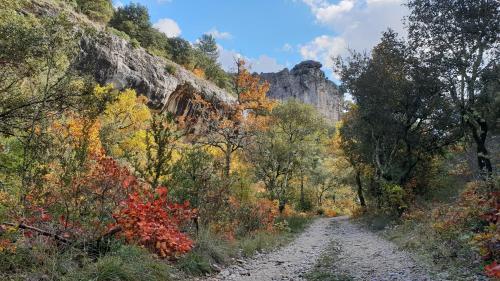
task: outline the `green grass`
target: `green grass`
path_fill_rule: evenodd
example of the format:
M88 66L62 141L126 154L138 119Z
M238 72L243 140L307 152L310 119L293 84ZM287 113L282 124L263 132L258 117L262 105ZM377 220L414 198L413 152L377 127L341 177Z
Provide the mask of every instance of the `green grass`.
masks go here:
M336 258L338 255L338 247L336 243L332 242L329 246L327 250L321 256L316 264L305 276L307 281L349 281L354 280L347 275L340 273L336 272L335 263Z
M456 237L453 239L443 239L432 227L429 222L409 220L396 225L379 232L381 236L396 244L399 248L412 252L415 259L428 266L431 271L437 274L445 272L457 280L470 280L474 279L476 275L482 273L482 267L480 263L475 261L480 261L478 254L474 250L469 243L470 237L465 233L460 237Z
M29 245L19 245L14 253L0 252L0 280L43 280L66 281L86 281L90 280L99 281L127 281L140 280L163 281L171 280L172 267L162 260L158 259L143 249L135 246L122 245L118 243L114 244L112 250L105 255L94 260L90 259L86 254L73 248L62 249L47 243L40 242Z
M172 271L171 267L165 262L154 257L145 250L134 246L127 246L121 245L115 250L103 257L99 259L94 263L90 263L81 269L73 272L62 280L79 280L84 281L88 280L103 281L114 281L118 280L129 281L140 280L163 281L171 280L170 275Z

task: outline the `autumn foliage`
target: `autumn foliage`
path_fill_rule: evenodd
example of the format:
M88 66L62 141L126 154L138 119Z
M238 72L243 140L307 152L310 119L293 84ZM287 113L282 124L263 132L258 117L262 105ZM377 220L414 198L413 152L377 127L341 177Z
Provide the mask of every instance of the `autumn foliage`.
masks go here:
M186 234L182 233L179 226L193 217L195 211L189 209L189 202L182 205L178 204L169 204L167 200L168 189L164 187L158 187L155 192L144 192L143 194L135 193L122 203L122 207L114 216L118 225L123 228L122 235L129 242L136 243L149 249L163 258L174 257L187 252L192 249L193 243Z

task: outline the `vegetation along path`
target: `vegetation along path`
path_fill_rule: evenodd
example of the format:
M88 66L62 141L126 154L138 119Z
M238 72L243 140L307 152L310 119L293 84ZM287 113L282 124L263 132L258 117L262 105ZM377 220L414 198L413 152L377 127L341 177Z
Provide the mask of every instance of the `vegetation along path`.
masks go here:
M397 249L396 246L372 233L357 226L349 221L347 217L332 218L326 218L318 219L299 236L296 240L285 247L271 253L258 255L252 259L230 267L224 270L214 277L206 279L210 281L223 280L235 281L246 280L306 280L307 273L311 271L321 256L333 241L340 246L333 260L332 268L348 280L431 280L424 271L408 254Z

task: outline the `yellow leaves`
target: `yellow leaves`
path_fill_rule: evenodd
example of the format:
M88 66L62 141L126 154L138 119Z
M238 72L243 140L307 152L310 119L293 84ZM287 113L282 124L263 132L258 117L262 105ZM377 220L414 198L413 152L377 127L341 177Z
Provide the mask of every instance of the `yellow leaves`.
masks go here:
M103 114L100 118L103 125L103 136L113 156L122 157L127 154L136 154L145 153L146 147L146 130L151 119L151 113L146 104L148 99L142 95L138 97L135 91L129 89L120 93L115 101L107 106ZM103 92L103 89L97 89L96 92Z
M104 86L96 85L92 94L97 98L101 100L107 99L114 89L114 87L112 84L108 84Z

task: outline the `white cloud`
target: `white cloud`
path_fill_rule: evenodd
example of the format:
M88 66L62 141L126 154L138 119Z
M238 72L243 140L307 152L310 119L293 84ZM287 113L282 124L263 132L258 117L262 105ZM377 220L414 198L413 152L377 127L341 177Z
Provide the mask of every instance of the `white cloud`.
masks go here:
M267 72L277 72L283 69L284 67L283 65L279 64L275 58L270 57L266 55L262 55L257 59L250 59L249 62L250 68L252 72L262 73L262 72L266 73Z
M342 0L336 4L332 4L325 0L303 0L304 3L308 5L318 21L321 23L327 23L338 18L342 15L352 10L355 4L355 0Z
M121 8L125 6L124 3L118 0L119 1L112 1L112 4L115 9Z
M247 61L249 67L251 71L259 73L264 72L276 72L281 70L285 67L278 63L276 59L266 55L262 55L257 58L251 58L243 56L242 54L236 51L232 50L225 50L222 46L218 45L219 49L219 56L218 61L221 65L224 70L231 72L235 72L235 63L237 59L241 58Z
M214 28L205 33L211 35L215 38L218 39L228 39L232 38L232 35L228 32L222 32L218 30L218 29L214 27Z
M365 2L369 5L378 4L392 4L397 3L401 4L402 2L402 0L368 0Z
M164 18L157 21L157 22L153 24L153 27L157 29L165 34L169 37L176 37L180 35L181 34L181 30L179 26L174 20L168 18Z
M337 56L346 54L347 50L347 44L344 38L332 36L323 35L316 38L310 42L300 47L300 53L303 59L307 59L316 60L322 62L325 67L330 68L333 66L333 62L332 58Z
M300 47L301 56L305 59L313 59L318 60L331 70L331 56L346 55L347 48L353 49L359 51L369 51L380 39L381 33L391 28L401 35L406 36L402 21L403 17L408 14L407 8L402 5L402 0L360 0L354 1L342 0L336 4L332 4L327 0L300 0L308 5L312 13L315 17L318 23L331 29L333 33L323 35L315 38ZM327 15L326 10L331 12Z

